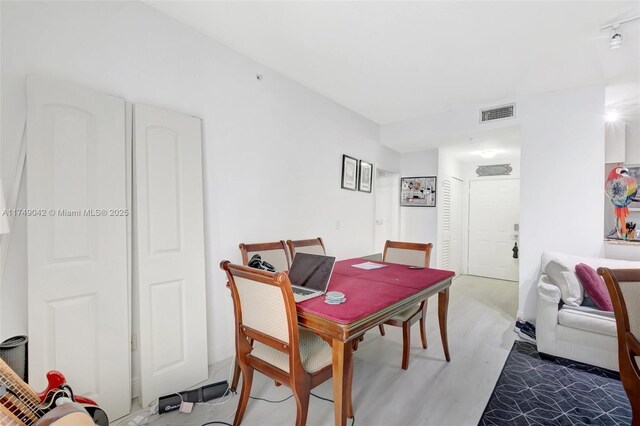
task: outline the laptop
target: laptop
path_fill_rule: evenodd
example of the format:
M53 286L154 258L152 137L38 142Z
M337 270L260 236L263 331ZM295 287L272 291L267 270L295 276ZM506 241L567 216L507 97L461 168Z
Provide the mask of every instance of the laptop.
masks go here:
M328 285L335 263L335 257L304 253L297 253L288 274L292 287L294 298L296 303L322 295L326 292Z

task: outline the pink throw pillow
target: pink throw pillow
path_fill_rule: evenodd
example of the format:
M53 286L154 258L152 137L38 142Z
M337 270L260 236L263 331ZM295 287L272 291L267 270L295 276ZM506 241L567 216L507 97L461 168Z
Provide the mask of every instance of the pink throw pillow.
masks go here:
M575 270L576 274L586 293L598 308L603 311L613 311L613 305L608 290L604 281L597 273L595 270L588 265L581 263L576 265Z

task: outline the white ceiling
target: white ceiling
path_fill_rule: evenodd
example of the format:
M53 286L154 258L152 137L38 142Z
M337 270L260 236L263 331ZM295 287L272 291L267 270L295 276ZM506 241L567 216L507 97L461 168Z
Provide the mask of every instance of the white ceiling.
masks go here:
M490 163L494 164L498 163L502 160L520 158L521 136L521 130L519 125L497 128L496 129L449 135L443 137L437 142L437 146L446 147L441 149L448 155L463 163L486 164ZM483 151L489 151L496 151L496 156L488 160L482 158L479 154Z
M608 84L607 103L616 103L637 97L640 90L640 25L638 21L622 25L624 40L622 48L614 50L608 48L608 31L598 30L603 24L640 14L640 2L557 1L553 2L521 1L500 2L488 1L425 1L421 2L315 1L308 2L178 1L145 0L150 4L240 52L380 124L386 124L433 113L480 105L489 105L517 96L597 83Z

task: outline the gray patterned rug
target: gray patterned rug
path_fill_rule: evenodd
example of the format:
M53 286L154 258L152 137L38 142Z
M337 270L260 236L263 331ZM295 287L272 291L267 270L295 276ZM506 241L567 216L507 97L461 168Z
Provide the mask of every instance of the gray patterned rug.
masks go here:
M542 360L533 344L517 341L511 351L481 419L478 425L631 425L631 410L629 401L620 381L618 373L589 365L561 358L550 360Z

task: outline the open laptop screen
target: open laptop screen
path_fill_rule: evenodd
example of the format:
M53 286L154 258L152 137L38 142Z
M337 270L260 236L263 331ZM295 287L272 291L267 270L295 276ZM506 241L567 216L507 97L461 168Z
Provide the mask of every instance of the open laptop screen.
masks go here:
M326 291L327 286L332 273L335 261L335 257L303 253L297 253L295 257L288 275L292 285L322 292Z

